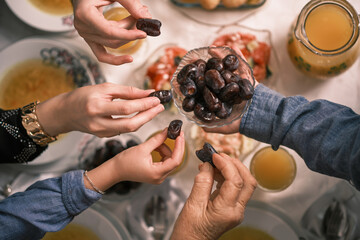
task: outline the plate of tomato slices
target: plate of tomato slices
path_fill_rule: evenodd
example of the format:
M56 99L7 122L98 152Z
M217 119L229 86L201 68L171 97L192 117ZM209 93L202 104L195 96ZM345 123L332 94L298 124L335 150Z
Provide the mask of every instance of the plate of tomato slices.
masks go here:
M267 30L260 30L254 29L240 25L236 24L221 27L215 34L215 36L208 45L223 46L228 46L232 48L236 47L241 50L242 53L252 69L255 79L259 82L269 86L273 85L278 69L278 63L277 56L272 46L271 37L271 32Z
M170 90L171 88L170 82L182 58L187 52L187 50L174 43L169 43L159 47L155 50L141 67L135 70L136 78L139 83L138 86L145 89L166 90ZM164 106L167 109L172 109L176 112L176 108L173 107L171 103Z

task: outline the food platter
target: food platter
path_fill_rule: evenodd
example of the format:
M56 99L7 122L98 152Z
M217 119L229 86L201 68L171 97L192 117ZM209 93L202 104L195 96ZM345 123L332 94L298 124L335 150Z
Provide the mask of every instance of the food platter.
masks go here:
M19 18L25 23L33 27L44 31L53 32L65 32L74 30L73 21L73 17L72 13L68 14L56 15L47 13L38 9L32 4L31 4L29 0L7 0L5 1L14 14Z
M78 87L100 83L105 81L98 65L92 58L82 51L70 45L66 45L55 40L40 38L27 38L14 43L0 52L0 84L7 71L20 62L30 59L43 59L43 61L53 61L58 63L67 70L74 73L74 84ZM64 157L71 153L79 143L83 136L83 134L79 132L72 132L61 136L59 140L50 144L48 148L37 158L27 164L23 164L27 167L32 166L46 165ZM17 167L21 167L23 165L18 165Z
M200 1L198 0L170 0L172 3L176 5L181 7L192 8L197 7L201 7ZM259 0L251 1L252 0L248 1L244 4L236 8L239 9L248 9L257 8L263 5L266 1L267 0ZM219 8L227 8L221 3L216 7Z

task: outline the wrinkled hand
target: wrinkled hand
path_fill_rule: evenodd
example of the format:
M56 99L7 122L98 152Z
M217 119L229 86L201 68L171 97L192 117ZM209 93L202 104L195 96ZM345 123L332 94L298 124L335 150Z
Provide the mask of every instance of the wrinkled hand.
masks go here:
M146 33L136 29L135 23L138 18L152 18L146 6L142 5L139 0L116 0L125 8L126 8L131 15L128 17L120 21L110 21L105 19L102 11L104 7L113 3L115 1L105 0L73 0L74 12L74 25L79 34L88 44L99 61L102 62L117 65L128 63L133 61L132 57L128 55L118 56L113 55L107 52L104 46L112 48L117 48L133 40L146 38Z
M143 125L153 119L156 115L164 110L164 108L159 99L155 97L146 97L154 90L142 90L134 87L126 86L110 83L83 87L76 89L71 92L62 94L41 103L37 107L37 114L41 125L48 134L53 136L72 131L79 131L93 134L99 137L108 137L117 135L122 133L135 131ZM115 99L122 99L119 101L112 101Z
M161 184L169 174L181 164L183 158L185 145L184 134L183 132L175 139L175 146L172 152L164 143L167 138L167 128L162 131L162 132L155 135L143 143L120 153L114 158L118 165L117 170L121 169L121 174L117 180L118 181L130 181L145 182L155 184ZM162 162L153 162L151 154L152 151L158 151L162 157Z
M192 240L213 240L217 239L225 232L242 222L246 205L257 185L256 181L246 167L238 160L221 153L213 155L213 161L218 170L212 168L209 163L205 163L200 166L200 172L196 177L191 193L180 214L175 224L171 240L183 239ZM215 191L211 194L214 178L218 183Z

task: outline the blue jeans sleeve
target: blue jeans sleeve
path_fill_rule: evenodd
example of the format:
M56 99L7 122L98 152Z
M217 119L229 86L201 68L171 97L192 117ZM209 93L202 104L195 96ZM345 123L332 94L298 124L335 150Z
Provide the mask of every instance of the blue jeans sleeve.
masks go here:
M0 202L0 239L40 239L47 232L57 231L63 228L77 215L101 198L101 195L91 190L85 188L83 181L83 171L73 171L64 174L61 178L53 178L37 182L32 185L24 192L17 193Z
M309 168L314 171L328 175L349 180L355 185L357 189L360 189L360 116L347 107L324 100L316 100L310 102L301 96L285 97L260 84L256 87L254 96L248 111L243 117L240 124L240 132L247 136L263 142L271 144L274 149L277 149L281 144L294 150L302 157Z

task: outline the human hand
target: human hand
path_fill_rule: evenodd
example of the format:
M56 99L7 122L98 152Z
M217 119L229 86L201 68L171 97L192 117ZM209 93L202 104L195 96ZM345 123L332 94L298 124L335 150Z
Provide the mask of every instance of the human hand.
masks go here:
M164 143L167 138L167 128L161 132L152 137L145 142L121 152L114 157L88 172L88 176L92 179L93 184L103 191L105 191L116 183L123 181L129 181L144 182L154 184L161 184L169 174L181 164L185 147L184 133L182 132L176 139L173 151L170 150ZM152 151L158 151L163 158L161 162L153 162L151 154ZM84 181L85 185L88 189L93 189L89 182Z
M242 222L246 205L256 187L257 182L246 167L237 159L232 158L222 153L213 155L213 161L217 168L216 170L208 163L203 163L200 167L200 172L196 177L191 193L182 210L175 224L171 239L174 240L180 239L195 240L209 240L218 239L224 233ZM215 191L211 194L214 178L218 182Z
M95 85L78 88L70 92L62 94L41 103L37 107L37 113L39 121L45 132L52 136L72 131L79 131L93 134L99 137L108 137L117 135L122 133L135 131L155 117L158 114L164 110L164 106L160 102L159 98L147 96L154 90L142 90L134 87L126 86L110 83ZM115 99L121 99L124 101L112 101ZM120 117L111 117L113 116L122 116Z
M130 16L120 21L110 21L105 19L102 11L104 7L111 4L116 1L106 0L73 0L74 14L74 25L79 34L88 44L99 61L115 65L120 65L126 63L132 62L133 58L129 55L115 56L107 52L104 46L112 48L117 48L133 40L146 38L146 33L136 28L136 21L140 18L152 18L146 6L141 4L140 0L117 0L123 7L127 9L130 14Z

